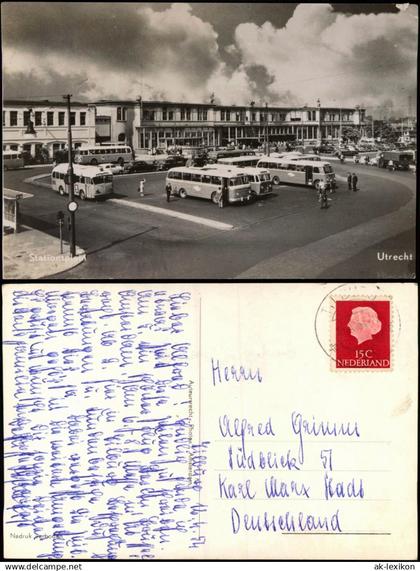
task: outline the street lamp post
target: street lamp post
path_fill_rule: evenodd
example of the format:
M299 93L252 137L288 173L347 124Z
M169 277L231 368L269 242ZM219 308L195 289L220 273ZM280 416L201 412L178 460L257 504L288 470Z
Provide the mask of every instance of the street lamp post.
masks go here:
M140 95L136 100L139 105L139 139L138 144L139 142L139 148L143 148L141 146L141 134L142 116L142 111L143 107L142 98Z
M340 106L339 113L339 141L341 144L342 138L342 110Z
M270 156L269 136L268 131L268 104L266 101L265 106L266 111L265 116L266 123L265 127L266 151L266 155L269 156Z
M71 257L75 257L76 253L76 238L75 217L75 213L77 208L73 208L74 202L74 188L73 165L71 118L71 94L68 94L62 97L67 101L68 127L68 174L69 196L68 207L70 219L70 253Z

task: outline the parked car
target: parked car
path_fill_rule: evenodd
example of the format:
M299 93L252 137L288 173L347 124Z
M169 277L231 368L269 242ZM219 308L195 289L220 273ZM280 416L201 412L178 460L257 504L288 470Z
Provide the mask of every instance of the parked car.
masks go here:
M103 163L99 165L98 164L98 168L109 171L113 174L123 174L124 172L124 168L123 166L119 164L109 163Z
M129 173L151 172L156 170L156 167L154 163L144 161L140 160L135 160L137 161L132 161L128 163L124 166L124 172Z
M357 154L358 154L358 151L349 149L350 148L340 148L334 153L336 157L337 156L343 155L345 157L347 156L352 157Z
M335 148L331 145L326 145L321 144L320 146L316 147L315 148L316 152L324 154L332 154L335 152Z
M164 159L156 161L156 170L168 170L174 167L185 166L187 160L184 156L180 155L170 155Z

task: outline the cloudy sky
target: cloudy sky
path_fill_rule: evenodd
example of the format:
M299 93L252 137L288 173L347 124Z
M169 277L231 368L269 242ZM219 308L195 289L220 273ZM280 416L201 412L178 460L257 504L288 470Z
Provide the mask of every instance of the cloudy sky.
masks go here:
M218 103L232 104L259 103L314 105L318 97L324 105L362 105L375 110L375 115L408 114L409 95L415 110L416 88L418 11L415 5L399 4L165 3L7 2L2 5L4 97L41 97L56 98L67 92L73 93L75 99L134 98L142 93L144 99L163 98L170 100L208 101L213 92Z

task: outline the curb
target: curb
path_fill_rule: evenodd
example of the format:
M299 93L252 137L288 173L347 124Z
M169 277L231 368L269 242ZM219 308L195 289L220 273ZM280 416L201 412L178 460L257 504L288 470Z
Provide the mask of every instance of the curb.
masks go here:
M23 180L24 183L33 184L33 185L46 188L51 189L51 185L52 184L39 182L39 179L50 177L48 173L47 176L44 172L44 174L31 177L27 178Z

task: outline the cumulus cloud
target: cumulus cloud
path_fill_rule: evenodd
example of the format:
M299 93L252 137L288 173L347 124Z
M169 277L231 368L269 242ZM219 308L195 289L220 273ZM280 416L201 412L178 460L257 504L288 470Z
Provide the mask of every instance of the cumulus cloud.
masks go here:
M388 99L387 107L407 106L407 96L415 97L417 61L417 6L404 4L398 13L342 14L328 4L299 4L283 26L276 26L270 21L258 25L254 22L239 23L232 42L220 50L222 42L214 25L194 14L194 4L178 4L166 5L111 3L104 9L102 4L74 2L64 3L37 3L11 2L3 5L3 59L6 96L26 96L70 92L80 98L134 98L140 94L149 99L160 97L190 101L205 101L213 91L220 103L245 104L252 100L286 105L314 104L319 97L323 104L381 106Z
M237 27L235 35L235 47L241 54L243 66L263 65L274 79L270 87L273 99L288 90L295 95L295 103L314 103L318 96L324 104L347 105L359 103L370 106L376 106L384 95L391 95L398 105L404 104L407 94L414 94L416 85L417 51L417 7L394 14L369 14L349 15L337 14L329 4L299 5L284 28L275 28L268 22L260 26L250 23L242 24Z

